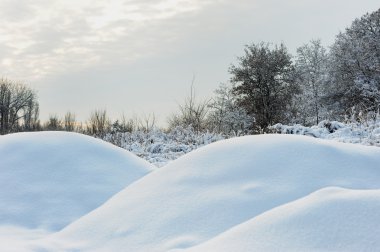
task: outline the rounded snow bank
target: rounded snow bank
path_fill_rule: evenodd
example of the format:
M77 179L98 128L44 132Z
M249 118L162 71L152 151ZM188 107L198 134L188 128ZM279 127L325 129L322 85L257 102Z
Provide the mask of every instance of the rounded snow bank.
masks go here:
M145 175L152 169L151 165L122 149L94 138L75 133L61 132L36 132L32 133L20 133L0 136L0 225L16 225L31 228L43 228L53 230L58 230L71 222L102 204L110 197L132 182Z
M340 188L324 188L306 197L274 209L235 227L203 244L187 250L179 250L185 252L199 252L262 251L377 251L380 246L379 234L380 230L380 190L351 190Z
M184 156L164 167L148 175L126 188L100 207L49 238L45 243L53 248L78 249L82 251L168 251L172 249L185 249L204 242L233 227L276 207L298 199L324 187L335 186L356 189L380 189L380 148L341 143L291 135L262 135L243 137L221 141L196 150Z

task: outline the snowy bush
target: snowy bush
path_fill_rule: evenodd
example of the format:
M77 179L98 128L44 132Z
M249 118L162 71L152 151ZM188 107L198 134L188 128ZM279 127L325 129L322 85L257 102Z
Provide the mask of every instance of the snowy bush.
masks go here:
M217 141L236 136L207 132L197 132L191 127L185 128L178 126L168 132L155 128L149 131L136 130L131 132L123 132L113 131L105 135L102 139L127 150L159 167L161 167L187 153L200 147ZM334 121L325 120L314 126L308 127L299 124L291 125L284 125L279 123L268 127L270 133L283 134L291 134L302 135L325 139L335 140L348 143L355 143L380 147L380 120L375 118L370 120L349 121L345 123Z
M159 167L163 166L170 161L175 159L195 149L219 140L225 139L226 137L219 134L207 132L196 132L190 127L184 128L179 126L166 133L166 132L156 128L150 131L139 131L139 130L131 132L114 132L106 134L102 139L134 153L138 156L145 159Z
M298 124L290 126L288 125L276 124L268 128L272 133L283 134L289 134L306 135L315 137L319 138L335 140L342 142L351 143L355 143L367 145L380 146L380 120L376 120L361 122L354 121L354 122L343 123L335 121L331 121L325 120L321 122L316 126L308 127L303 126Z

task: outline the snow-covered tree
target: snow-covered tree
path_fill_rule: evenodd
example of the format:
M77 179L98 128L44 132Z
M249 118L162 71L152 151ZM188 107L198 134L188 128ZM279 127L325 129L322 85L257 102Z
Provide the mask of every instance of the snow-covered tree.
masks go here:
M236 100L234 95L232 91L233 87L225 84L221 84L217 90L215 90L215 95L209 105L210 109L211 109L208 116L208 123L209 129L214 132L222 133L225 135L233 135L248 134L253 127L254 119L252 116L248 115L244 108L240 107L236 104Z
M260 43L246 46L244 56L238 58L238 65L231 65L230 72L232 75L231 82L235 84L233 91L237 97L239 106L245 109L247 113L256 119L255 126L256 130L265 130L268 126L278 122L288 122L288 109L292 102L292 98L298 91L297 85L294 81L294 68L292 64L291 57L284 45L276 46L272 49L267 43Z
M299 94L295 100L297 102L297 106L299 113L300 121L305 125L313 125L317 124L326 117L326 111L323 100L326 90L326 84L328 76L327 72L328 55L325 48L322 45L320 40L312 40L309 44L305 44L297 49L296 67L297 77L297 81L299 84L301 90L301 94Z
M340 114L346 114L353 106L358 110L365 112L378 110L380 102L380 9L372 13L366 14L360 18L355 20L350 27L338 35L334 44L331 49L331 91L330 96L335 104L339 106Z

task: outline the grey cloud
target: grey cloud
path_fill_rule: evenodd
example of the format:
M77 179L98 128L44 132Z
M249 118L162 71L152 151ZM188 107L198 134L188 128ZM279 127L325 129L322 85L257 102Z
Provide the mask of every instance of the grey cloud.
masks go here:
M338 31L348 25L353 18L360 16L365 8L357 9L365 2L370 6L378 6L375 0L366 0L359 4L354 0L312 0L308 1L298 0L283 1L277 0L248 0L192 1L180 0L176 6L158 10L156 5L167 0L98 1L82 0L60 1L22 1L27 17L16 23L7 17L0 20L0 55L14 60L12 65L0 63L1 70L11 77L31 80L41 92L41 113L60 113L59 108L66 111L65 104L75 104L78 108L84 101L83 110L100 106L99 99L112 108L124 107L131 110L136 110L151 107L164 114L171 110L168 104L175 105L175 101L185 97L193 72L196 76L196 84L200 94L207 95L221 82L229 80L227 68L240 55L245 44L262 40L276 43L283 42L292 50L313 38L320 37L330 43ZM114 15L107 13L115 1L120 3ZM70 95L74 85L83 99ZM18 7L7 0L7 6L16 12ZM90 90L94 94L86 96L86 90ZM142 21L137 20L136 15L144 17ZM53 111L45 111L49 107ZM0 5L6 1L0 0Z
M32 18L36 11L34 7L32 2L27 0L22 0L18 1L8 0L4 1L4 0L0 2L0 14L3 20L5 19L10 22L22 22L31 18Z

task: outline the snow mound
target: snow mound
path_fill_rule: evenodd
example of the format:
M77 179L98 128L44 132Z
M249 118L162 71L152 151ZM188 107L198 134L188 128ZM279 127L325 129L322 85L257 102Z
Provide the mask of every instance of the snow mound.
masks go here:
M325 188L306 197L271 210L229 230L204 244L187 250L177 250L185 252L199 252L203 251L212 252L251 251L377 251L380 247L380 241L379 237L380 231L380 190L351 190L340 188Z
M150 164L121 149L110 144L94 138L74 133L60 132L40 132L36 133L20 133L0 136L0 224L26 227L31 228L42 228L48 230L58 230L104 203L110 197L132 182L147 174L153 168Z
M243 137L220 141L196 150L149 174L121 191L100 207L57 233L42 241L43 248L54 250L58 249L88 251L166 251L193 247L267 211L305 196L324 187L336 186L354 189L380 189L380 148L347 144L293 135L261 135ZM376 231L368 229L369 233Z

